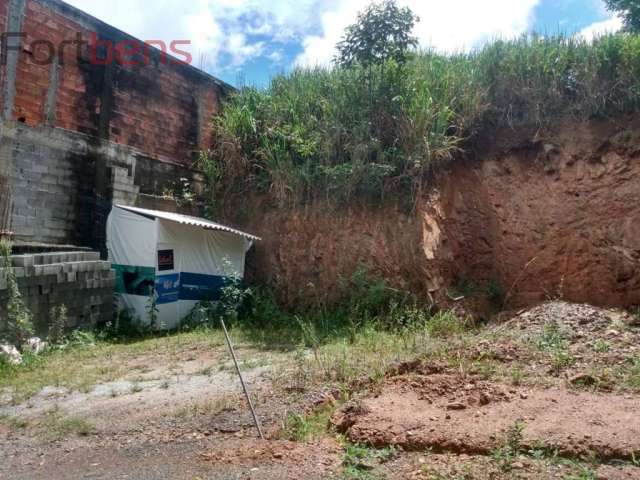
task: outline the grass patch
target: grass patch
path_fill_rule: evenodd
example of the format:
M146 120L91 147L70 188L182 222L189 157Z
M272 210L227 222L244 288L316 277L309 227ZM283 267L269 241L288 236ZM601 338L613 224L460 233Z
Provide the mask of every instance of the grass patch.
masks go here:
M593 344L593 349L595 352L602 353L608 353L611 349L611 344L605 340L601 339L597 339Z
M174 416L178 418L194 418L200 416L205 416L212 417L220 414L225 411L230 411L238 409L242 404L243 401L240 396L233 394L229 394L209 400L194 403L190 405L179 408L174 412Z
M393 447L388 447L381 449L377 449L366 446L344 442L345 454L344 452L342 480L368 480L381 479L385 478L382 474L375 472L376 466L392 459L395 454Z
M617 368L616 376L625 387L635 392L640 392L640 357L638 356L628 357L625 364Z
M309 414L305 415L294 413L289 413L286 418L282 429L279 436L280 438L300 442L305 442L319 439L324 437L329 433L330 427L330 419L336 409L336 405L328 405Z
M573 364L575 360L569 351L569 343L567 333L563 331L556 322L548 322L543 326L542 333L534 340L538 350L547 353L553 372L557 374L564 368Z
M4 390L11 394L13 403L20 403L39 392L45 386L61 387L84 392L90 391L96 384L114 381L130 372L129 365L138 357L145 355L167 356L174 359L180 352L191 350L216 348L222 345L223 339L221 332L216 330L202 329L191 332L173 334L168 336L139 338L114 342L95 340L94 344L71 345L64 349L50 350L38 356L27 354L23 356L24 361L23 365L10 365L6 363L0 363L0 390Z
M94 425L89 421L80 417L64 415L58 408L55 408L45 414L43 420L40 425L44 435L48 440L58 440L63 439L72 435L85 436L95 433L96 429Z
M6 426L15 431L25 429L28 425L28 421L20 417L10 415L6 415L2 414L4 415L0 415L0 424L6 425Z

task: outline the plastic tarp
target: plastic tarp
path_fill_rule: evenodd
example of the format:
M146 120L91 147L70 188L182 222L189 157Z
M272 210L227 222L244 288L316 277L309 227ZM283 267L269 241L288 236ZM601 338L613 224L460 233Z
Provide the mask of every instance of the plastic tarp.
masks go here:
M119 308L129 310L145 324L150 323L150 308L154 302L157 313L155 328L176 328L200 300L217 300L227 278L243 278L245 255L252 244L251 240L236 234L224 231L207 229L159 218L152 218L114 206L107 222L107 245L110 260L116 272L116 294L119 300Z

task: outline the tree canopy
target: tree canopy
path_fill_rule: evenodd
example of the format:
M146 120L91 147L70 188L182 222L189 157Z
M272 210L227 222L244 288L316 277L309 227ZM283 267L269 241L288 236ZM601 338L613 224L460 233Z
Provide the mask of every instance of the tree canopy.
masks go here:
M385 0L381 2L372 4L365 10L359 14L356 23L348 27L343 38L337 45L338 54L335 60L339 65L347 67L357 64L367 66L385 63L388 59L393 59L400 64L405 62L409 48L417 46L417 40L411 33L415 24L420 19L407 7L400 8L394 0Z
M629 32L640 33L640 0L604 0L609 10L618 14L622 17L624 24L624 29Z

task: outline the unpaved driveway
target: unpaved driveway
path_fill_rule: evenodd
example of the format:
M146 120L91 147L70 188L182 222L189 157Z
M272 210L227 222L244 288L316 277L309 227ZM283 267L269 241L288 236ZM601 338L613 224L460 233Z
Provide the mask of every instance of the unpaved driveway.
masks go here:
M242 395L242 391L225 345L201 347L186 345L170 349L170 353L159 353L157 349L145 349L127 358L128 373L112 381L95 384L84 392L62 386L47 386L33 396L16 404L7 400L0 408L0 478L15 479L131 478L138 479L208 478L217 479L249 478L298 478L299 471L289 462L291 445L287 444L269 462L261 461L259 466L245 454L246 461L226 461L224 454L217 463L212 452L226 452L229 445L234 445L233 452L255 452L259 447L253 422ZM278 367L290 354L259 350L246 345L239 345L237 351L246 381L250 388L266 433L277 430L287 411L295 407L298 397L274 398L273 381L278 379ZM318 478L326 478L327 469L335 463L322 446L315 455L298 453L295 458L309 463L308 471L318 471ZM94 361L103 362L110 358L98 357ZM278 448L278 441L274 443L270 448ZM225 464L223 469L215 463Z
M638 479L640 451L640 364L639 349L640 329L627 314L555 301L522 313L509 320L457 336L431 338L418 331L417 348L425 352L418 360L388 367L389 358L407 358L402 350L390 350L384 359L386 375L374 375L337 386L332 380L304 383L330 372L332 377L348 369L365 372L363 365L382 365L378 341L389 341L389 336L367 336L362 343L330 345L315 353L262 350L246 342L238 345L238 356L269 440L259 441L224 344L214 333L189 334L122 345L100 345L51 358L45 369L24 372L24 376L3 384L14 386L14 392L0 391L0 479L120 479L362 479L540 479ZM291 411L298 413L301 429L315 428L318 435L305 443L281 440L282 427ZM326 418L312 427L313 408L320 404L337 411L332 420L354 445L345 442L326 426ZM351 392L352 400L338 407L346 390ZM19 382L28 379L37 389Z

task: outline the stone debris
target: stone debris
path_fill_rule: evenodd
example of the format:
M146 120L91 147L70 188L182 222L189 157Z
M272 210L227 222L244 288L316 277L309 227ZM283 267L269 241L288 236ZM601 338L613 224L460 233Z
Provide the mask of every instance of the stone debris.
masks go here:
M4 345L0 345L0 358L6 359L9 363L14 365L18 365L22 363L22 356L15 346L7 344L2 344Z
M32 353L37 355L44 351L47 347L47 342L43 341L38 337L30 337L27 341L23 346L23 351L28 351Z

